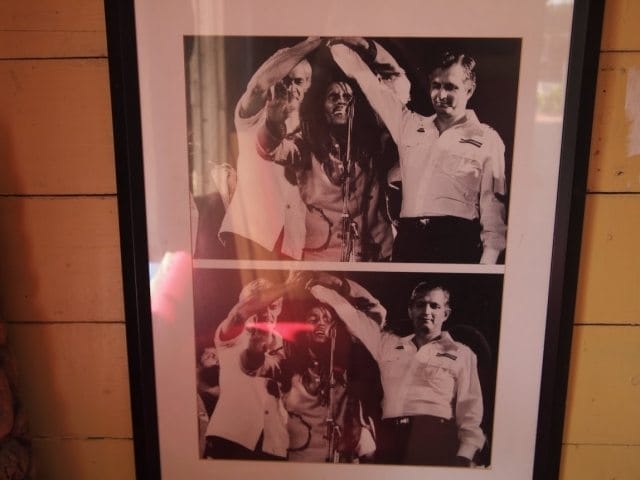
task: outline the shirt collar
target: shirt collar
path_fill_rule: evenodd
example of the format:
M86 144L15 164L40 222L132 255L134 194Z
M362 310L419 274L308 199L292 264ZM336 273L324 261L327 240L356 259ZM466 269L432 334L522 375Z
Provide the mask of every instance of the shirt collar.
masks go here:
M458 344L453 339L447 331L443 331L440 336L439 340L433 340L424 345L427 345L434 342L440 344L444 349L449 350L458 350ZM403 347L410 345L417 351L416 347L412 340L416 334L411 334L407 336L400 337L398 347L402 346Z
M478 118L473 109L467 109L465 112L465 117L464 121L457 123L448 129L447 131L453 129L468 126L477 125L481 124ZM429 115L428 120L432 128L438 129L435 123L436 118L436 114L434 114L430 116Z

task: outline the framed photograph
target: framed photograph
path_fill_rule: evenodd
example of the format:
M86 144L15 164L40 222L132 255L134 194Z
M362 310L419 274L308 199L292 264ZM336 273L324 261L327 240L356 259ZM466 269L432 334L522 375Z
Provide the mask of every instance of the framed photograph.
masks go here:
M348 2L239 1L123 0L106 4L136 468L138 478L237 478L248 474L269 478L347 478L356 474L371 478L512 480L557 478L558 473L589 144L603 2L592 0L470 1L353 0Z

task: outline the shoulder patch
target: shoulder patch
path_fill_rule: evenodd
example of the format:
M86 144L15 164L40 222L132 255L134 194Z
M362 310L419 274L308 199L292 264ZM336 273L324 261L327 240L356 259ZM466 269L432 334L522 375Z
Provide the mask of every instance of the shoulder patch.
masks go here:
M445 357L450 359L454 361L457 360L458 357L452 354L444 352L445 353L437 353L436 356L439 357Z
M483 143L476 139L470 138L461 138L459 141L459 143L464 143L473 145L476 147L481 148L483 144Z

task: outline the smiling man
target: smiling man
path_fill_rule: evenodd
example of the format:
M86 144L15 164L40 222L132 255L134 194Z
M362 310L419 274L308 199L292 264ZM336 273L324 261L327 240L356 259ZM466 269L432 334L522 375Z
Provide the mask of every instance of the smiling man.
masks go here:
M297 246L294 258L306 260L335 261L381 261L390 259L393 239L391 226L385 216L384 205L376 163L381 153L376 134L375 120L370 108L365 102L358 103L353 88L346 80L334 78L308 97L306 108L302 113L302 129L293 135L287 135L284 120L278 111L268 112L266 121L258 133L257 149L262 158L273 164L284 166L284 178L297 187L303 208L288 208L283 234L283 243Z
M311 293L320 300L331 304L350 332L362 342L378 363L384 395L382 404L383 418L378 437L379 444L376 458L379 463L396 464L471 466L474 454L484 446L485 438L480 426L483 414L482 392L478 376L476 355L466 346L453 340L442 328L451 314L450 293L445 287L422 282L414 288L409 299L408 313L415 333L404 338L381 330L380 326L354 307L329 283L313 285ZM363 288L349 280L347 287L351 290Z
M498 134L487 125L480 122L473 110L467 109L467 104L476 90L475 60L464 53L445 53L429 77L429 95L436 114L427 117L412 111L405 105L374 75L354 49L338 42L330 47L335 61L348 76L355 78L370 103L383 120L398 148L402 191L402 202L397 235L394 241L392 260L403 262L468 263L492 264L497 262L506 242L506 217L504 199L506 191L504 145ZM345 41L349 46L355 41Z

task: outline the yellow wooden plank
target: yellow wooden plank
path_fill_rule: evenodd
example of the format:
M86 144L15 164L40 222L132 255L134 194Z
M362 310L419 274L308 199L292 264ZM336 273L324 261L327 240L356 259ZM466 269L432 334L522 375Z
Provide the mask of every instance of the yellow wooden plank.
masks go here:
M588 181L588 187L590 191L640 192L640 52L602 53L600 59L595 107Z
M615 480L638 480L640 476L640 445L628 446L586 445L563 445L560 480L602 480L606 479Z
M37 478L41 480L122 480L135 479L133 443L131 439L42 439L38 438L33 441L34 458L37 464Z
M130 408L124 324L9 324L9 342L16 359L18 371L18 391L24 405L32 435L38 437L131 437Z
M638 249L640 242L640 195L587 195L576 306L575 321L579 323L593 323L636 324L640 323L640 256Z
M99 57L106 57L106 32L96 32L16 31L0 31L0 59L37 58Z
M640 445L640 363L640 327L628 326L587 326L575 326L573 341L564 437L564 442L574 444L607 444Z
M113 197L52 197L20 198L0 197L0 247L2 266L0 270L0 316L8 321L123 321L122 287L116 201Z
M0 180L0 193L38 194L61 193L113 193L115 189L114 160L107 59L93 60L0 61L0 154L3 170Z
M640 18L640 3L636 0L606 0L605 7L601 45L602 50L640 50L640 31L638 28L638 22Z
M106 55L106 40L103 2L99 0L9 0L0 2L0 58L101 56Z

